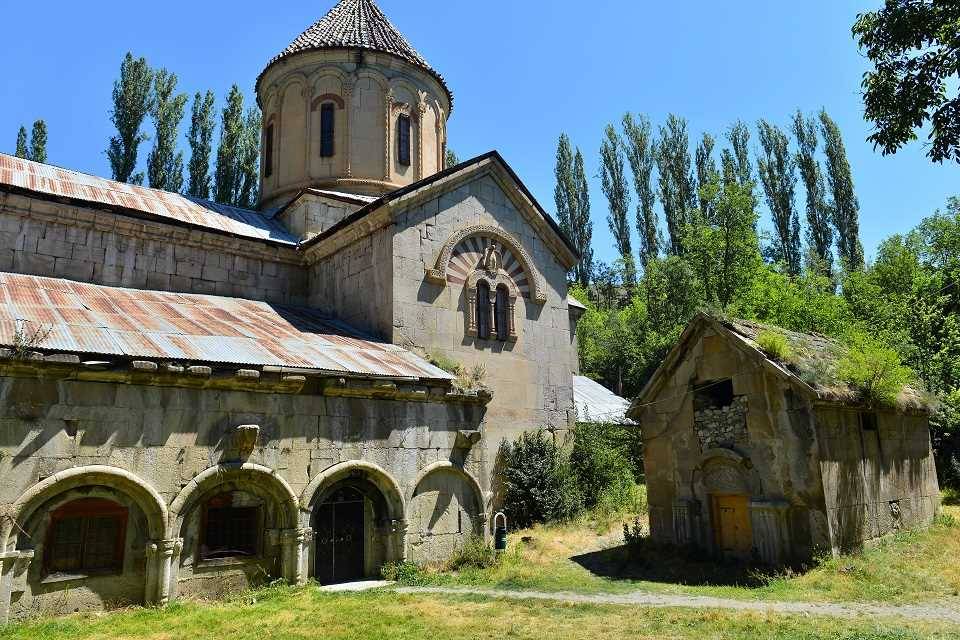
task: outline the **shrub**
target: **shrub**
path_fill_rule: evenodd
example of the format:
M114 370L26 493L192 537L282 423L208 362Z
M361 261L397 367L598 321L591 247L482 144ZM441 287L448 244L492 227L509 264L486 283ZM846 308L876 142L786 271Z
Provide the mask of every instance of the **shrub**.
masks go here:
M574 439L570 459L570 466L583 497L584 506L591 509L605 502L606 508L622 506L630 501L631 491L635 484L631 463L625 446L617 442L613 432L614 426L594 423L578 423L573 432Z
M941 512L936 515L934 521L935 525L946 528L955 528L960 526L960 522L958 522L957 518L951 514Z
M756 339L759 348L769 356L778 362L785 363L789 361L793 356L793 351L785 335L779 332L771 330L762 330L758 335Z
M848 348L839 360L837 367L838 378L854 387L868 404L884 406L895 406L898 398L904 387L914 379L910 369L904 366L896 351L861 333L853 333L847 338Z
M500 454L502 470L504 510L512 527L525 528L537 523L568 520L580 511L582 504L581 495L564 453L551 436L541 430L536 432L524 432L514 443L502 442Z
M412 562L404 560L405 561L390 562L383 565L381 569L381 574L384 580L394 582L405 585L416 586L426 584L426 579L425 574L420 566Z
M456 571L466 568L484 569L495 566L498 562L497 554L493 547L480 536L475 535L468 538L464 545L456 549L445 565L447 571Z

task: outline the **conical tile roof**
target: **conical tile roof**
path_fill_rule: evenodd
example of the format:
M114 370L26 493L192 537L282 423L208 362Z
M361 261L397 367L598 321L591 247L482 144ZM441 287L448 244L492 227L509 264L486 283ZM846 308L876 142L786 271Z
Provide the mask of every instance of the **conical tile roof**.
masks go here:
M326 49L360 49L392 54L422 68L436 78L446 90L452 105L452 95L445 81L409 43L373 0L341 0L331 11L301 34L267 65L267 69L277 62L298 53Z

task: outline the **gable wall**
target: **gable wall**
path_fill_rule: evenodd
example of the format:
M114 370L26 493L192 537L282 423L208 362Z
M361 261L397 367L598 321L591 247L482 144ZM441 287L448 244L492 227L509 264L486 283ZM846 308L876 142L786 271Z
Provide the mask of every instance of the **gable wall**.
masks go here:
M567 293L566 272L551 251L490 175L485 174L395 215L393 262L394 282L393 303L393 341L398 344L420 347L432 355L442 355L468 368L478 363L486 368L485 382L494 392L487 410L484 439L488 448L488 460L493 460L502 438L513 439L523 431L540 428L568 429L573 417L572 364L575 357L566 297ZM450 283L443 287L426 279L424 270L435 267L437 258L447 240L459 230L476 225L498 226L522 245L539 272L548 297L544 305L519 297L515 316L519 335L517 342L482 341L466 334L465 285Z
M42 276L57 277L103 285L176 292L233 296L279 303L303 304L306 299L306 274L294 249L250 240L242 240L156 222L147 222L112 213L0 192L0 270Z

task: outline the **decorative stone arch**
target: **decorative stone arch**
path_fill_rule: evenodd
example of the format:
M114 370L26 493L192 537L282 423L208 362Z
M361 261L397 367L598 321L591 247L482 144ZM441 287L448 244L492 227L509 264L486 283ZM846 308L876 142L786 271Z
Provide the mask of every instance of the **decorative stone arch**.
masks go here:
M546 300L546 294L544 286L538 274L532 265L532 260L523 247L514 238L498 227L490 225L474 225L460 230L451 235L440 251L434 263L434 267L425 269L427 279L444 287L448 282L450 261L455 249L465 240L473 236L492 238L496 240L509 250L520 265L526 277L530 300L538 304L544 304Z
M284 78L277 91L281 104L286 100L287 94L292 88L295 85L299 85L302 94L310 85L308 79L303 73L296 73Z
M389 81L384 74L370 67L366 67L356 72L356 76L357 80L364 79L369 79L377 83L384 96L389 92Z
M205 470L192 479L178 494L170 506L169 530L171 535L176 535L188 511L203 497L219 486L232 483L237 484L238 489L267 495L277 502L278 512L282 518L282 528L296 528L298 520L297 498L289 484L273 470L257 464L249 463L225 463Z
M408 498L408 502L414 497L420 484L431 474L440 471L448 471L462 477L473 491L476 499L476 506L480 514L485 516L486 499L484 493L478 480L464 468L449 461L439 461L431 464L420 471L414 483Z
M398 484L390 474L376 464L361 460L355 460L338 463L326 469L313 478L301 494L299 501L299 506L302 513L309 514L318 498L325 488L332 485L340 480L353 476L358 476L369 481L382 493L385 500L390 518L401 521L405 519L405 503L402 492Z
M351 82L350 75L338 67L334 66L323 66L309 76L309 86L316 91L319 83L326 78L332 78L337 80L342 88Z
M13 536L15 523L26 522L36 510L51 499L62 493L77 488L88 486L104 487L118 491L129 497L140 508L147 520L149 537L158 540L163 539L167 529L169 517L166 505L159 493L139 477L123 469L102 465L91 465L72 468L55 474L35 485L22 494L12 506L13 515L2 519L0 527L0 552L7 550Z
M311 111L316 111L323 103L332 102L338 109L343 110L345 107L345 103L342 97L336 94L330 93L327 93L314 97L311 103Z

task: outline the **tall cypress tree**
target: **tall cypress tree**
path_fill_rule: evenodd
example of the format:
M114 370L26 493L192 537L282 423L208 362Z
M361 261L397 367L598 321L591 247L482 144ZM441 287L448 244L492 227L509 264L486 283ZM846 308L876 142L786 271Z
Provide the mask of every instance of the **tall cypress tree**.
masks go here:
M812 269L832 278L833 258L832 250L833 234L831 226L830 212L825 200L825 188L823 175L819 162L815 157L818 144L818 136L814 118L805 118L799 109L793 118L793 132L798 144L797 163L806 193L807 245L810 265Z
M656 197L652 185L652 173L655 161L651 126L647 116L639 115L635 121L631 113L626 113L623 119L623 126L627 158L631 168L634 180L634 186L638 199L636 218L636 225L640 240L640 260L644 268L659 255L660 241L655 207Z
M707 220L711 220L711 203L713 199L704 191L704 187L711 185L719 174L713 156L715 141L711 134L704 133L701 140L696 149L695 162L698 188L697 192L701 213Z
M605 130L605 135L601 148L601 187L608 201L609 211L607 221L624 264L624 281L628 288L632 288L636 282L635 264L632 253L630 225L627 218L627 214L630 204L630 195L626 179L623 143L613 126L608 124Z
M19 158L24 159L29 159L29 155L27 131L25 127L21 126L18 132L15 155Z
M695 180L692 171L686 120L670 113L665 127L661 125L659 139L656 145L656 158L659 174L660 199L663 205L671 246L671 252L676 255L683 254L683 235L690 221L689 213L696 205Z
M177 84L177 76L162 68L154 75L150 114L154 123L156 133L153 147L148 156L148 178L150 187L179 193L183 184L183 153L176 150L179 126L183 118L187 99L186 94L173 95Z
M585 174L584 161L581 151L577 148L574 160L573 177L576 195L576 214L573 218L573 227L576 231L575 246L582 257L575 270L578 282L584 287L588 287L593 271L592 224L588 182Z
M41 119L34 122L31 135L30 146L30 159L36 162L43 163L47 163L47 127L45 121Z
M554 172L556 182L554 192L556 211L561 229L572 239L573 235L573 212L576 208L576 189L573 176L573 153L568 136L563 132L559 139L556 154L556 159Z
M120 78L114 83L113 94L114 107L111 113L111 120L117 130L117 135L111 138L107 152L114 180L142 185L143 173L134 175L137 163L139 144L148 138L140 130L145 117L150 110L151 104L151 87L153 74L144 58L135 59L128 51L121 65Z
M195 95L192 107L192 118L188 138L191 154L188 167L189 177L187 191L187 195L208 200L210 196L211 178L210 172L213 138L215 126L215 101L213 92L208 90L204 96L199 92Z
M796 161L789 149L789 139L779 127L761 119L758 124L759 137L763 154L758 161L760 176L774 225L775 237L772 252L773 259L784 264L791 275L799 274L801 269L800 228L794 201L796 181Z
M261 112L256 108L249 108L244 121L244 128L239 169L241 174L240 191L235 204L244 208L254 208L257 204L259 197L259 173L260 139L262 124Z
M848 161L839 127L829 116L825 110L821 110L819 116L827 160L827 181L831 196L830 208L833 222L836 231L838 253L846 268L852 270L861 270L864 265L864 256L859 237L859 203L855 194L851 169Z
M244 141L244 114L243 97L238 86L233 84L229 93L226 106L222 111L220 136L215 173L215 190L214 199L221 204L234 205L238 201L243 177L240 168L241 155Z
M724 149L722 153L722 167L725 181L734 180L750 194L752 205L756 208L757 200L754 192L755 184L749 153L750 130L746 124L739 120L730 127L726 133L729 149Z

